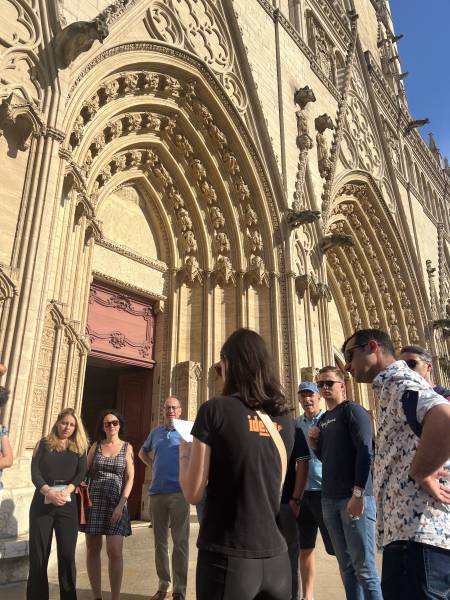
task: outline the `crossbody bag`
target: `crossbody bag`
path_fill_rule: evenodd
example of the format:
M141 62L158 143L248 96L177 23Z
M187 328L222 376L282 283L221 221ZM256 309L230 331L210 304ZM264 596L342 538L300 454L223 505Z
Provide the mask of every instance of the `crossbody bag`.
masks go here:
M283 487L287 469L287 454L285 446L280 434L275 424L270 417L266 412L260 410L256 410L256 413L260 419L264 424L267 430L276 446L280 456L281 464L281 473L280 496L281 497Z

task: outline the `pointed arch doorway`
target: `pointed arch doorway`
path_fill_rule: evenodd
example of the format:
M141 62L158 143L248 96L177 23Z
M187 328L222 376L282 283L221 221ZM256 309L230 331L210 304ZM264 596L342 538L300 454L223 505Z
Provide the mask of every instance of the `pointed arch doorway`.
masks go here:
M96 281L91 286L89 300L87 331L91 342L91 350L87 361L81 415L91 440L95 440L95 435L98 418L102 411L109 408L118 410L124 417L127 430L126 438L132 445L136 455L147 435L151 421L153 370L155 363L153 357L155 320L152 303L148 299L135 296L127 292ZM143 488L145 477L145 466L138 460L135 464L135 476L133 488L128 501L128 508L131 519L139 519L141 515Z

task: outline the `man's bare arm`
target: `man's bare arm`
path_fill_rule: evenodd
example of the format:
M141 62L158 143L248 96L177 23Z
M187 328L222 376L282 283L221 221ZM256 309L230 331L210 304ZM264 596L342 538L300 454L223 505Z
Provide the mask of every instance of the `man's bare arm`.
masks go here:
M409 475L424 489L438 501L450 504L450 488L444 486L437 481L437 477L445 475L439 472L445 463L450 459L450 403L435 406L428 411L423 420L421 438L416 453L412 462Z
M141 460L147 467L152 468L153 464L153 460L149 453L146 453L142 447L139 451L138 456Z

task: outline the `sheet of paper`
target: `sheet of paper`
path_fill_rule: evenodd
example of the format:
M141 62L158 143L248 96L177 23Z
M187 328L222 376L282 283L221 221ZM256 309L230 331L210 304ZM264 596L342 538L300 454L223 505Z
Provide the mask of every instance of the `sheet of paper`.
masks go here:
M186 442L193 442L193 435L192 437L191 432L194 422L180 419L173 419L173 424L175 429Z

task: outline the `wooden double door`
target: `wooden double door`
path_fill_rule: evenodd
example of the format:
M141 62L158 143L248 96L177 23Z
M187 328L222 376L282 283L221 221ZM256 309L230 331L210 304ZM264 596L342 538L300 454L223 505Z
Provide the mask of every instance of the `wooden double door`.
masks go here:
M99 282L94 282L91 287L88 312L87 333L91 342L91 350L87 364L82 407L82 417L91 439L95 439L96 424L102 411L113 407L124 415L127 433L126 439L132 444L135 456L135 476L133 489L128 502L131 519L139 519L141 511L142 486L145 478L145 467L137 457L138 452L149 432L152 409L152 393L154 358L154 332L155 320L152 303L147 299L141 298Z

